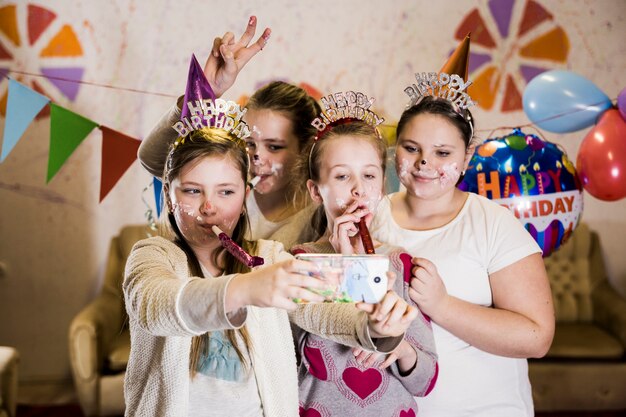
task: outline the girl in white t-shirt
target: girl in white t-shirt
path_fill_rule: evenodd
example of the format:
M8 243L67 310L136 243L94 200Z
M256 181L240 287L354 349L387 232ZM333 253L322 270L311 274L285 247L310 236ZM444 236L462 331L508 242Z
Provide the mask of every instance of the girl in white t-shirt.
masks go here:
M506 209L483 197L456 188L472 156L473 121L469 111L456 108L450 101L428 96L404 111L397 125L396 168L404 190L390 195L381 202L371 228L372 234L381 241L401 246L414 256L410 295L422 311L432 319L440 370L436 387L429 396L417 399L421 417L495 416L528 417L534 415L526 358L544 356L552 341L554 330L554 314L550 289L540 249L518 220Z

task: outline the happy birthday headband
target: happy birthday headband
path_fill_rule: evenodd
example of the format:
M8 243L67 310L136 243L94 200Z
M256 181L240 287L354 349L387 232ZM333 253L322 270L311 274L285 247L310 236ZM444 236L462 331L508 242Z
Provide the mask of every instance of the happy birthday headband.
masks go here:
M353 121L360 120L372 126L380 137L376 127L384 122L384 118L381 118L369 109L376 100L372 97L368 97L364 94L360 92L347 91L335 93L321 98L323 109L319 116L310 123L318 130L315 140L323 137L325 133L333 127L337 125Z
M470 35L468 34L455 50L439 72L415 73L416 83L410 85L403 90L410 98L408 107L413 106L420 102L424 97L430 96L446 100L452 105L453 109L465 119L469 124L473 133L474 127L469 112L465 111L471 106L476 104L469 95L467 91L472 82L468 80L468 72L470 40Z
M183 138L193 131L207 127L225 130L234 136L242 140L246 138L250 135L250 129L242 119L247 110L246 108L241 108L236 102L219 99L203 99L188 101L184 104L189 111L187 116L181 117L180 121L176 122L172 127L177 133L179 138Z
M247 110L239 106L236 102L217 99L206 77L195 56L192 54L189 70L187 83L180 120L171 127L178 133L178 138L174 144L176 146L184 142L184 138L192 132L199 129L208 128L222 129L242 141L250 135L250 129L242 119Z
M470 81L465 81L458 75L454 74L430 72L430 73L415 73L416 83L409 86L403 89L410 99L409 106L413 106L426 96L439 97L449 101L457 108L464 110L476 104L465 90L473 83Z

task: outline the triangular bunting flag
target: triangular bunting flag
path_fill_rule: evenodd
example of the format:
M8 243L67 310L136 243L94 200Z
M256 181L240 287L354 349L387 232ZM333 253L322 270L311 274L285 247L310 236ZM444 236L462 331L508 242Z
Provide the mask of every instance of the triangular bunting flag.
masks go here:
M104 199L109 192L115 185L128 168L137 158L137 152L141 142L138 140L111 129L102 125L99 129L103 132L102 145L101 183L100 186L100 203Z
M23 134L34 118L50 100L46 97L9 78L8 97L6 116L6 120L3 137L2 150L0 157L0 162L2 162L15 146Z
M51 107L50 144L48 166L47 183L51 180L68 158L86 137L98 124L51 102Z
M162 197L162 182L159 178L155 177L153 177L153 184L155 200L157 214L157 218L160 217L160 212L161 214L163 200Z

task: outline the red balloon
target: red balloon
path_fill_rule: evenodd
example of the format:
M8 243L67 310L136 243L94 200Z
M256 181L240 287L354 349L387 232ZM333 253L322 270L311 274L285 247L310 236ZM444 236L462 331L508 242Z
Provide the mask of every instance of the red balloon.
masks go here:
M603 113L595 127L586 135L581 144L577 158L577 170L585 190L598 199L606 201L614 201L626 197L626 122L621 116L618 110L610 109Z

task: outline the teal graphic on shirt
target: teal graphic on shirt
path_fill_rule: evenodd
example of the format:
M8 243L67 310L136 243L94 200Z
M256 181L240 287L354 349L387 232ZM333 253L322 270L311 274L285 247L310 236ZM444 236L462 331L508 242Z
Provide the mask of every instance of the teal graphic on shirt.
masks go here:
M197 368L197 372L217 379L229 381L242 381L244 376L241 362L234 347L222 331L211 332L208 352L200 358Z

